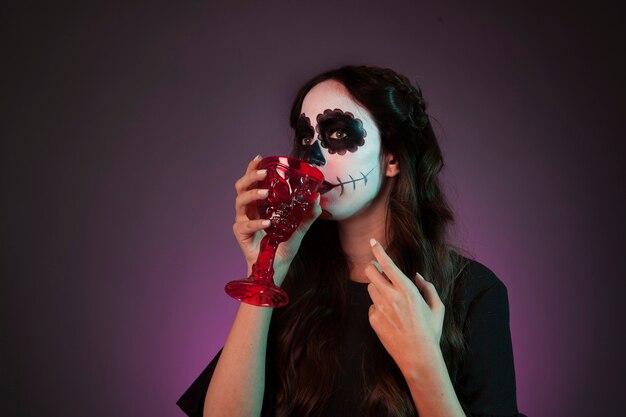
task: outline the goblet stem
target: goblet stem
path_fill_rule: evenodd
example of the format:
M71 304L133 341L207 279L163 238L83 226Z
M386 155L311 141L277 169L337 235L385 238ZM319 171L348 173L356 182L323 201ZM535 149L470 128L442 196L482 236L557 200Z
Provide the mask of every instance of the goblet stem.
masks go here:
M262 238L260 245L260 251L257 260L253 266L251 278L254 280L264 281L270 284L274 284L273 279L274 272L273 265L276 251L279 243L267 235Z
M273 225L266 229L266 236L261 240L259 254L252 268L251 274L248 278L232 281L226 284L225 289L226 293L239 301L253 305L277 308L286 305L289 299L285 291L276 285L273 280L274 272L273 265L279 242L287 241L314 203L316 190L324 180L322 173L314 167L302 161L285 156L275 156L264 158L259 164L259 168L267 168L267 174L264 180L258 182L259 189L267 189L269 193L267 198L257 201L257 207L260 217L265 219L270 218Z

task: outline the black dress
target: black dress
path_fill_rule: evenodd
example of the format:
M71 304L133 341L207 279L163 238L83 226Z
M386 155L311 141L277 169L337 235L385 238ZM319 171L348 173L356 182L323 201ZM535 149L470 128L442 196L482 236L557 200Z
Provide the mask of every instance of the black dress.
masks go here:
M461 310L461 320L468 345L467 353L458 365L448 370L458 398L469 417L525 417L517 411L514 364L509 324L509 312L507 290L504 284L485 266L475 261L470 260L462 278L464 295ZM344 366L325 413L328 416L354 416L358 414L363 386L359 374L358 354L368 333L372 332L367 313L371 302L366 284L349 281L350 307L347 329L339 342L341 362ZM221 352L220 351L176 403L190 417L202 417L205 394ZM262 417L273 417L277 377L272 363L268 362L266 368L266 378Z

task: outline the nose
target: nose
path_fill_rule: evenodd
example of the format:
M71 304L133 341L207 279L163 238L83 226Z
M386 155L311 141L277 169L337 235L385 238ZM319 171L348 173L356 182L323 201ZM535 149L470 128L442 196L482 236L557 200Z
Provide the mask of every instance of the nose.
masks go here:
M321 148L319 144L319 140L315 140L313 144L307 147L305 151L304 150L303 160L308 163L312 165L321 166L325 165L325 159L322 153Z

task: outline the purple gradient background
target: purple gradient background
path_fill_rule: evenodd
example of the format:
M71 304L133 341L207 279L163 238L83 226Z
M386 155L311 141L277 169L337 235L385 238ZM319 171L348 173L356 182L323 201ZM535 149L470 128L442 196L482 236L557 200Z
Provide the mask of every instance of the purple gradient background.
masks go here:
M520 410L531 416L599 416L623 413L623 272L620 262L624 249L624 134L617 120L624 118L624 16L599 2L584 6L539 2L422 2L408 1L358 2L358 6L318 0L305 6L270 0L213 5L201 1L63 6L56 2L1 6L2 105L2 234L0 414L4 416L181 416L174 402L222 345L237 307L221 290L227 281L244 276L245 266L232 235L234 184L253 155L285 153L289 148L288 110L296 88L309 76L344 63L363 63L393 67L422 85L446 156L445 185L457 215L456 242L497 273L508 287Z

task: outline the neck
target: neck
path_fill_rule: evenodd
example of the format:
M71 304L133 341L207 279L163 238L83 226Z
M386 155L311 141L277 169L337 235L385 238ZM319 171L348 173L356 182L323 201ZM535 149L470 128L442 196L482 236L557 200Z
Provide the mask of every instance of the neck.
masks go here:
M366 276L364 270L369 263L375 259L372 253L370 242L371 237L375 239L386 248L388 243L386 230L387 208L391 182L390 180L380 192L379 196L363 211L345 220L341 221L338 225L339 237L342 248L347 257L350 270L350 279L359 282L370 282Z

